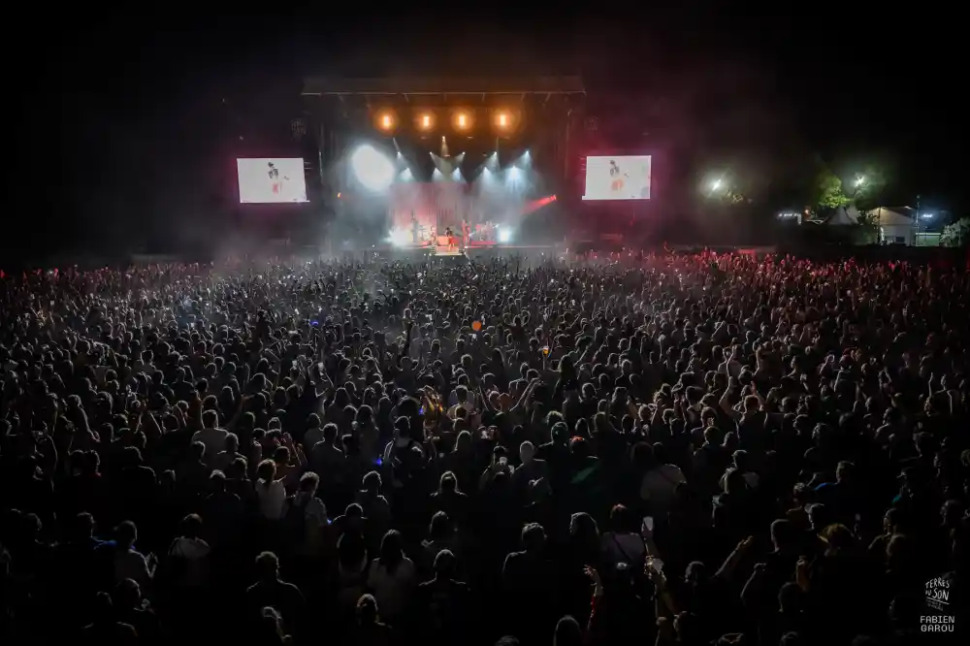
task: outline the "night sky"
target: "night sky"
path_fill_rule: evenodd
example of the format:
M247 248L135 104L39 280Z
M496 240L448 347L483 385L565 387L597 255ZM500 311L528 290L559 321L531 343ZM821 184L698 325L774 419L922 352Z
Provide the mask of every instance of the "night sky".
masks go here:
M689 163L702 167L706 155L721 165L755 158L763 146L777 150L778 141L814 153L846 177L866 165L879 166L892 179L888 201L911 204L919 193L925 203L959 213L968 205L961 161L967 132L962 99L965 46L949 5L870 9L813 3L783 15L789 4L777 5L773 15L744 16L737 3L679 3L676 10L631 10L627 4L596 3L597 16L557 8L553 19L540 9L489 2L464 11L460 3L391 12L378 3L354 16L344 11L282 17L187 17L183 10L164 17L124 15L97 21L46 17L24 26L21 35L34 41L29 58L7 42L7 65L19 61L7 86L21 107L21 119L9 121L17 144L13 178L16 213L30 215L30 229L9 210L3 247L27 254L57 248L111 249L165 239L166 229L225 204L226 188L218 178L242 141L270 148L298 111L302 75L502 75L582 73L592 102L598 96L623 106L625 96L650 106L649 131L699 142ZM625 120L642 109L631 99L623 107Z

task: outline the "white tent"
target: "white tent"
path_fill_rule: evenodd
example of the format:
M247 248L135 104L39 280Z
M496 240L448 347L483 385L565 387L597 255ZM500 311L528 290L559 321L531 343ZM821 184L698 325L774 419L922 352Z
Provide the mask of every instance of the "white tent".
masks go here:
M880 234L880 241L886 244L900 244L913 245L915 230L913 224L915 220L915 210L909 207L878 207L870 212L875 218Z

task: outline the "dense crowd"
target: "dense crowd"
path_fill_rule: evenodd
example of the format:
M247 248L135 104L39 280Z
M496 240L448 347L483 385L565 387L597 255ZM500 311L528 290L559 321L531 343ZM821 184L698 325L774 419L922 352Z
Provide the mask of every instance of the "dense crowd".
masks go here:
M966 638L970 474L969 277L963 272L902 264L813 263L792 258L699 254L571 260L549 258L391 262L374 257L328 262L47 272L0 280L0 414L0 643L81 643L404 644L602 645L623 644L908 644Z

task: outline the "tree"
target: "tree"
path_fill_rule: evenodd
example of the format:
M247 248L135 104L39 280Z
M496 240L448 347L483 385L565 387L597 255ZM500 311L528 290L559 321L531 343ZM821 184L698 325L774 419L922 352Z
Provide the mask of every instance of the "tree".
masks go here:
M852 202L843 192L841 179L838 177L827 168L825 168L819 174L817 181L817 193L815 201L815 206L817 210L824 211L840 208L848 205Z
M948 247L959 247L966 246L970 240L970 218L965 217L944 227L940 239L940 245Z

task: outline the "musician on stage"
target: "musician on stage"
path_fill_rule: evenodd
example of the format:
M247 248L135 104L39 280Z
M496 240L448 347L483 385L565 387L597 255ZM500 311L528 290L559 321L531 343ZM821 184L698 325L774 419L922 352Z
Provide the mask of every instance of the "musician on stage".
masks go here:
M448 251L455 251L457 244L457 240L455 236L450 227L446 227L445 234L447 238L447 245Z
M467 249L469 245L471 232L471 227L467 219L462 221L462 248Z
M420 244L420 231L421 227L413 212L411 214L411 221L412 243L416 246Z

